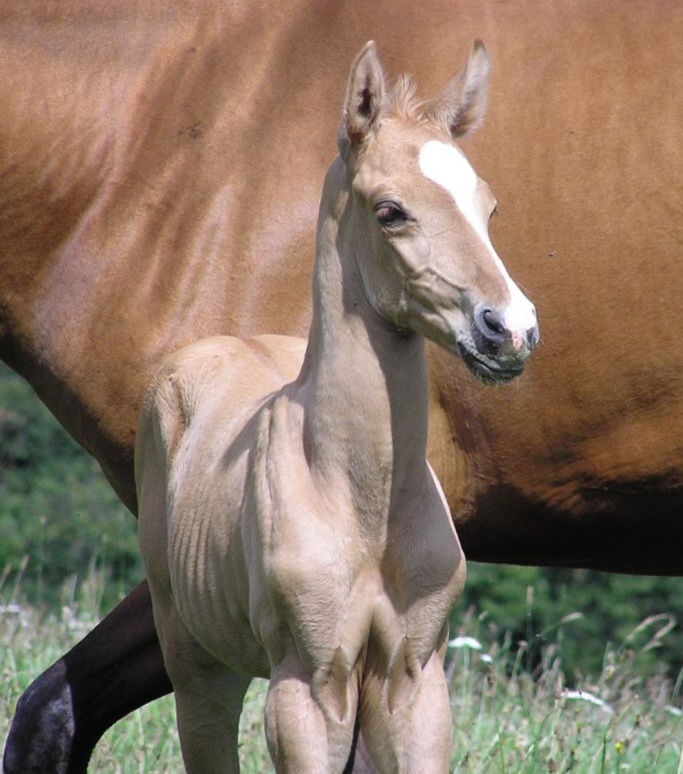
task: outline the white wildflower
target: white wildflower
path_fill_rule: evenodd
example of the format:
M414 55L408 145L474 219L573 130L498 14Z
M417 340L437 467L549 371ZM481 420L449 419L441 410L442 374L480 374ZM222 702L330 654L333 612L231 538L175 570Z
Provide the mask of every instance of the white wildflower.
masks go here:
M609 704L592 693L584 690L572 690L566 689L562 695L565 700L574 700L583 701L599 707L608 714L612 714L613 710Z
M482 644L474 638L469 636L459 636L452 639L448 642L448 647L456 649L467 649L481 651L483 648Z

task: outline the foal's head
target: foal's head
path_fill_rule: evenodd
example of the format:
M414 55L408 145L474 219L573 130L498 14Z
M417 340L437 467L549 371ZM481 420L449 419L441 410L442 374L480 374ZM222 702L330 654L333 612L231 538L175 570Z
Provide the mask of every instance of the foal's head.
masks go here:
M511 279L488 237L488 223L496 203L489 187L477 175L454 141L476 128L484 114L489 65L488 56L481 42L474 45L465 69L428 102L416 103L410 81L401 81L390 96L385 95L384 77L372 42L367 44L351 66L339 144L350 188L350 229L364 249L355 249L366 296L374 311L401 331L419 333L461 356L472 372L485 381L504 382L518 375L539 337L535 309Z

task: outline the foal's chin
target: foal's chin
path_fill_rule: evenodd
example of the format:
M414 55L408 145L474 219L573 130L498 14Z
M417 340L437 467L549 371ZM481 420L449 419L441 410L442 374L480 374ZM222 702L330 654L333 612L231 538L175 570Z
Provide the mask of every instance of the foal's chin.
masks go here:
M499 360L489 356L484 356L467 348L458 342L458 354L473 375L481 382L488 385L497 385L506 384L512 381L523 373L526 358L512 361L508 358Z
M524 369L530 350L522 352L516 357L510 355L500 356L479 352L468 337L460 337L449 332L448 336L431 336L432 341L463 361L471 373L481 382L487 385L501 385L509 383L521 375Z

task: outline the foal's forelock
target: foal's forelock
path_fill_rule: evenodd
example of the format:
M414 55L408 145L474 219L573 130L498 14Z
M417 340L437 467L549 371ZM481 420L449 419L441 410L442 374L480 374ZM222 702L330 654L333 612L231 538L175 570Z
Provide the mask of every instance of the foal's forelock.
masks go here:
M411 75L405 74L398 78L385 100L384 110L386 115L418 122L425 121L424 109L427 102L417 98L417 83Z

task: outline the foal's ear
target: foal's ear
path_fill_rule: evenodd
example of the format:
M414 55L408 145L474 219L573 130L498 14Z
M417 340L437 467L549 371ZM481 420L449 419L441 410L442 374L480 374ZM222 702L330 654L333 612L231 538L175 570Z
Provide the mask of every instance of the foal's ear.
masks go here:
M374 41L369 41L362 49L352 63L349 75L343 115L341 145L344 133L353 146L358 146L377 128L384 97L384 75L377 55Z
M483 43L479 40L474 43L465 69L446 84L436 96L429 102L424 111L425 117L437 123L449 132L454 138L461 137L475 130L481 123L485 114L490 66L490 60Z

